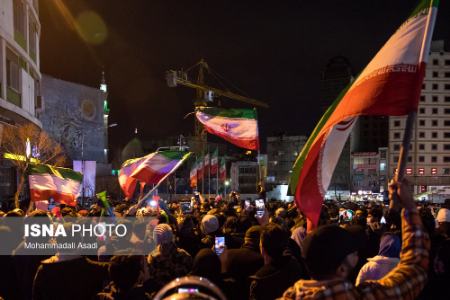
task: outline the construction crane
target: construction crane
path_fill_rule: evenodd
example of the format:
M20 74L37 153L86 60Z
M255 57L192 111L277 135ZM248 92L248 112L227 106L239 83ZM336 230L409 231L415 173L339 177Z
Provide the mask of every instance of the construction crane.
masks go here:
M201 59L200 61L186 71L180 70L181 71L172 70L166 71L166 80L169 87L185 86L196 90L196 97L194 101L194 105L195 109L208 106L213 102L215 97L223 97L245 103L252 105L254 107L260 107L267 108L270 106L261 101L234 93L229 90L224 90L206 85L205 82L205 72L214 76L217 77L217 74L211 70L205 60ZM196 148L201 152L205 152L206 140L206 134L201 124L196 119L195 124L195 136L198 140L199 144ZM196 82L189 80L187 73L188 72L198 66L198 73Z
M197 82L193 82L188 79L186 71L179 71L171 70L167 71L166 76L167 83L169 87L176 87L179 85L188 87L196 89L197 93L197 97L194 104L196 108L198 107L207 106L207 102L213 102L214 97L220 96L224 97L249 104L259 107L268 108L269 106L265 103L261 101L251 98L234 93L228 90L223 90L209 86L204 84L204 75L205 71L210 71L208 64L202 58L197 64L190 68L191 69L198 66L199 67L199 71L197 79Z

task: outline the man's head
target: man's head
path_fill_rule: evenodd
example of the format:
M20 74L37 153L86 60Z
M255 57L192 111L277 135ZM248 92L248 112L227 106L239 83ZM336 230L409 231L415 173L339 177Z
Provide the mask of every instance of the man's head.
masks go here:
M155 228L153 233L153 237L155 241L158 245L170 244L173 240L173 233L171 227L167 224L158 224Z
M285 230L279 225L274 223L270 223L263 227L261 232L260 239L260 246L261 254L265 257L269 257L276 260L282 257L284 251L288 241L289 233Z
M441 208L438 212L436 219L436 220L438 227L438 232L449 237L450 237L450 209L445 208Z
M202 219L200 227L202 232L206 235L210 234L214 234L219 228L219 221L217 217L213 215L207 214Z
M136 283L141 272L144 266L144 259L142 256L132 255L121 255L112 257L111 262L109 268L109 273L110 277L118 289L127 291Z
M325 225L317 229L307 236L303 244L304 257L308 269L312 278L317 280L321 280L338 278L345 279L356 265L358 260L357 249L357 243L351 233L341 227L334 225Z

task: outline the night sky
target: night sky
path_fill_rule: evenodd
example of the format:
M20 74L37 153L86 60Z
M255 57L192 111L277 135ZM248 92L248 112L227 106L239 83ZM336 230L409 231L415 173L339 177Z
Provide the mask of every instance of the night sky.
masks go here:
M346 0L312 1L290 0L267 1L225 0L80 0L40 0L40 14L42 29L40 49L41 72L61 79L97 87L104 68L109 89L110 121L120 125L110 130L110 141L113 145L123 145L133 137L135 127L139 128L139 136L144 139L192 132L193 118L183 119L184 115L192 111L195 91L184 87L170 88L166 86L165 71L169 69L186 69L204 57L212 69L228 80L220 82L208 76L209 83L219 88L236 86L248 96L268 103L271 109L259 109L260 129L262 136L278 134L309 134L322 114L318 102L321 73L331 57L342 55L348 58L355 72L360 72L415 7L416 1L400 0L354 1ZM441 1L433 39L445 39L450 50L450 1ZM244 107L233 100L222 100L223 107Z

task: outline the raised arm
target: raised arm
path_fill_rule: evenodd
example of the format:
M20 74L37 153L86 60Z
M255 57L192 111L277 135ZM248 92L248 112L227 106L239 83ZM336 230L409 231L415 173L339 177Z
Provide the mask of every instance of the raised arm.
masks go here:
M402 221L402 247L400 257L400 263L389 273L382 279L375 281L367 281L360 284L358 289L363 299L365 298L380 299L415 299L426 284L430 243L428 234L424 230L421 220L411 193L409 189L410 185L405 179L400 183L391 183L389 190L391 203L397 201L403 208L401 213ZM396 203L392 203L390 207L397 207Z

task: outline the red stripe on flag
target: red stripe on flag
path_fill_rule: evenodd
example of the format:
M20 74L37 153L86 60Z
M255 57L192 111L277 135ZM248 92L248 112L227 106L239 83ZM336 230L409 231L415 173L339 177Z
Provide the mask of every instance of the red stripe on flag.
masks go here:
M325 135L323 135L316 141L315 145L311 148L302 170L297 187L295 198L297 206L315 226L318 222L323 201L323 196L318 187L322 185L319 181L319 155L321 150Z
M425 69L425 64L421 63L417 71L408 73L406 72L393 72L377 75L365 81L349 90L344 96L338 105L325 126L325 130L351 116L368 115L383 115L392 116L407 115L409 112L417 110L421 84Z
M56 202L67 205L72 206L76 206L76 199L74 195L65 193L61 193L53 190L42 190L30 189L31 199L33 201L50 200L48 199L53 198Z
M259 148L259 141L258 137L255 139L241 139L243 138L236 139L232 138L227 134L222 132L216 131L207 126L205 126L206 130L211 134L212 134L216 135L233 144L239 147L251 150L258 150Z

